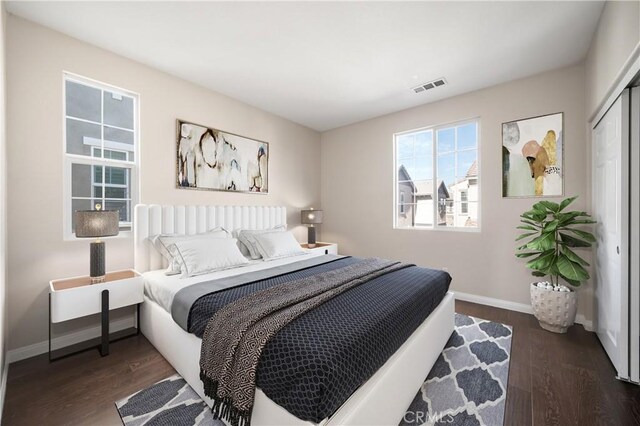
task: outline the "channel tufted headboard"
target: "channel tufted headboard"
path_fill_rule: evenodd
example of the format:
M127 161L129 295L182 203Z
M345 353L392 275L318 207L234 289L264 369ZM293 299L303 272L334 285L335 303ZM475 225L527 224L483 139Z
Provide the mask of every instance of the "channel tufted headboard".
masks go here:
M182 234L189 235L207 231L219 226L223 227L228 230L234 230L239 228L250 229L265 229L279 225L286 225L286 207L272 206L219 206L215 205L203 206L159 205L148 205L140 204L135 206L134 215L134 268L141 273L166 267L161 255L152 245L149 237L159 234Z

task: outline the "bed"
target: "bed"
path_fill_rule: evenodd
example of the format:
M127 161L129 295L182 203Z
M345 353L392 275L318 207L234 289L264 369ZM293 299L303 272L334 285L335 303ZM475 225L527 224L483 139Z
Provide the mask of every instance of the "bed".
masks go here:
M142 332L147 338L210 407L213 402L205 395L200 376L199 360L202 340L181 328L173 318L169 309L179 289L198 282L198 278L181 279L164 277L160 270L166 267L161 256L151 244L149 237L161 233L196 234L220 225L228 229L265 229L287 224L286 208L255 206L179 206L137 205L134 213L135 267L145 278L145 301L141 308ZM437 306L406 340L363 385L356 389L338 409L326 418L313 422L302 420L273 401L260 388L256 389L251 421L252 425L345 425L398 424L450 336L454 326L454 297L448 291ZM243 273L250 271L257 271L302 261L322 254L316 252L290 259L267 262L256 262L243 269ZM205 278L214 279L232 276L238 271L221 271Z

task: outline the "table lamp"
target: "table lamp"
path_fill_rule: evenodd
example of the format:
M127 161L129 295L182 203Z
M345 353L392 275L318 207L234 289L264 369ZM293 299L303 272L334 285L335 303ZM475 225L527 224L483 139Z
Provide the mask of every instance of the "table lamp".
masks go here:
M118 235L119 231L119 210L101 210L101 204L96 204L96 210L83 210L75 211L75 235L79 238L97 238L90 246L90 278L92 284L104 282L105 276L105 243L99 238Z
M316 246L316 229L314 225L322 223L323 215L323 210L315 210L311 207L310 209L301 211L301 224L309 224L308 231L308 247L312 248Z

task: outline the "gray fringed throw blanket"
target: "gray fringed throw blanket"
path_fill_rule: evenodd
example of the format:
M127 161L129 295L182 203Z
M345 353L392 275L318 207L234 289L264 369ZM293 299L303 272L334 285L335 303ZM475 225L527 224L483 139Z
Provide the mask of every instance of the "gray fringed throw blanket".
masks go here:
M311 310L337 295L372 279L390 272L410 266L405 264L372 258L363 260L351 265L269 288L265 290L253 293L221 308L208 322L203 337L200 362L200 376L204 386L205 394L213 399L214 403L212 410L218 416L229 421L234 426L249 425L254 400L256 371L262 350L272 336L294 319Z

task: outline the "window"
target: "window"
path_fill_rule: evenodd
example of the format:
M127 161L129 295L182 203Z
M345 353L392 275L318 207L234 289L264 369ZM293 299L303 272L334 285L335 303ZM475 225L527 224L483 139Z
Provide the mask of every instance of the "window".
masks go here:
M461 190L460 193L460 198L461 204L460 202L461 210L461 214L468 214L468 197L467 190Z
M137 194L138 96L132 93L77 76L64 73L64 152L65 162L64 197L65 207L64 228L66 237L73 236L75 222L74 211L94 209L98 203L103 209L119 211L121 231L131 231L132 208L137 201Z
M478 138L479 120L472 120L446 125L426 128L394 135L394 146L395 166L394 227L399 228L446 229L478 229L479 193Z

